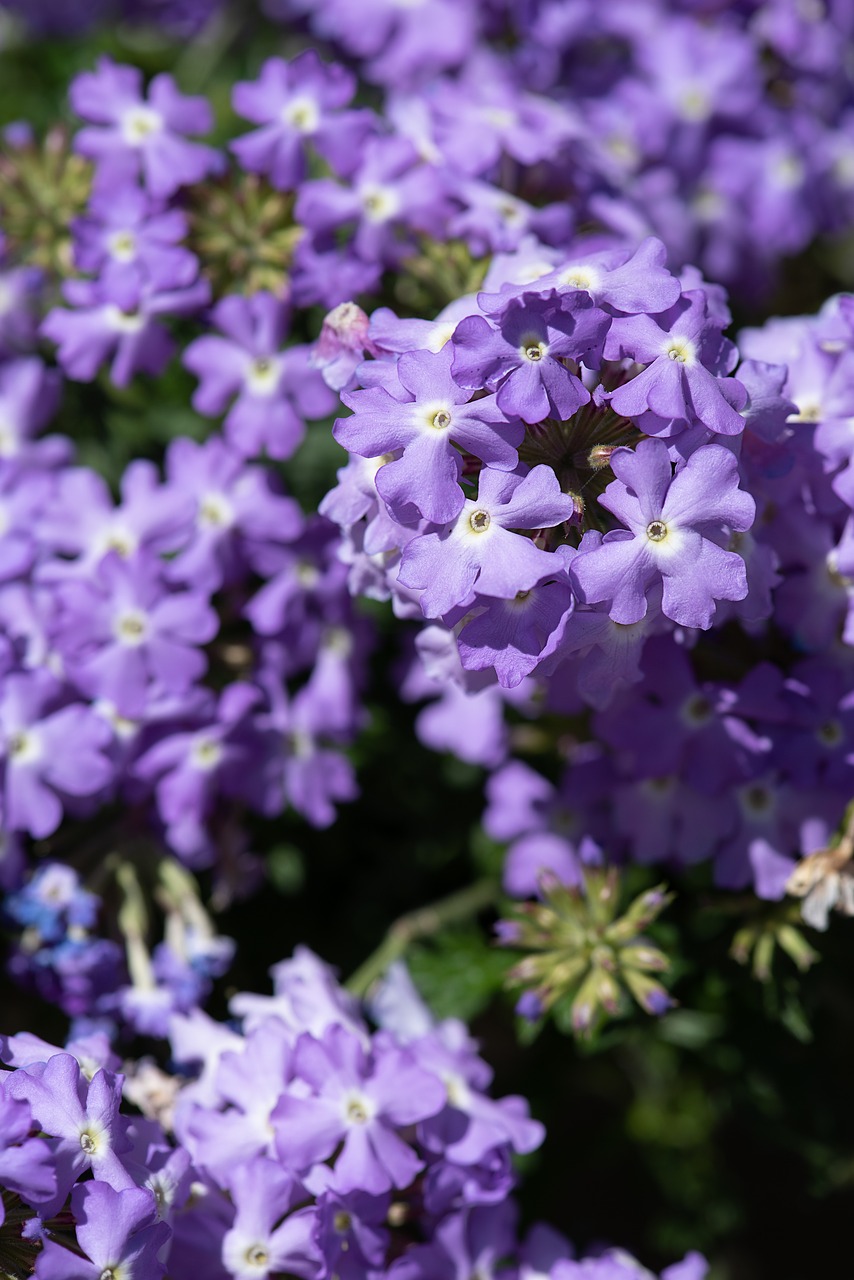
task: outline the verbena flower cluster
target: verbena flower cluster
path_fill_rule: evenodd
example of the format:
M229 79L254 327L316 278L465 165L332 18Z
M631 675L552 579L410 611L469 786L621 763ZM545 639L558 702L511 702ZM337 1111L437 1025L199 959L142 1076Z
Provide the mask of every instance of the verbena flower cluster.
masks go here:
M512 1280L625 1280L640 1274L635 1260L615 1250L579 1262L564 1237L541 1225L521 1238L516 1227L511 1156L538 1148L544 1132L520 1097L490 1098L491 1073L461 1021L434 1022L402 967L391 971L371 1009L377 1030L312 952L303 949L274 969L274 995L238 994L230 1002L238 1024L218 1024L200 1012L172 1017L172 1052L182 1074L167 1075L145 1060L123 1074L104 1036L93 1035L70 1043L65 1052L28 1033L0 1037L0 1056L12 1069L0 1074L2 1210L0 1221L0 1263L15 1262L41 1280L75 1280L131 1274L137 1280L189 1273L249 1280L284 1274L310 1280L336 1276L343 1280L434 1280L476 1274ZM708 1268L697 1253L664 1271L661 1280L702 1280Z

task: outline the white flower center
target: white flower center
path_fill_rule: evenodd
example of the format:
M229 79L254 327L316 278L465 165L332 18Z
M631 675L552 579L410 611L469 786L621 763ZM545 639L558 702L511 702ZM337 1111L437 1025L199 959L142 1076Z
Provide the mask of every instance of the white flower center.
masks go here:
M322 645L325 651L334 653L343 658L347 658L352 654L354 645L351 632L346 627L331 627L325 634L322 641Z
M507 607L517 610L523 610L527 608L532 596L532 590L519 590L512 599L505 602Z
M787 423L797 422L811 424L821 422L823 415L822 405L818 394L812 397L808 395L803 401L797 402L798 412L787 417Z
M193 743L190 753L191 761L195 768L202 772L209 772L216 768L223 756L223 750L221 745L217 740L210 738L202 738Z
M137 106L125 112L121 121L121 129L125 142L132 146L138 147L143 145L148 139L162 130L164 122L159 113L146 106Z
M548 352L548 345L535 338L524 339L520 349L524 358L531 362L540 362Z
M660 518L650 521L646 528L645 533L649 550L653 552L657 559L668 559L683 549L685 540L684 531Z
M114 260L125 263L133 261L136 256L136 238L132 231L120 231L114 233L109 237L108 246L110 254Z
M693 342L686 338L670 336L665 342L663 350L669 359L691 366L696 363L696 348Z
M299 133L307 135L316 131L320 121L320 114L316 102L308 96L297 96L286 104L281 113L283 122Z
M434 324L432 327L426 343L426 348L433 353L437 353L443 349L447 343L452 337L456 327L456 322L450 322L445 321Z
M89 1157L99 1154L103 1154L108 1147L105 1133L97 1127L90 1124L88 1128L81 1131L79 1139L80 1146L83 1152Z
M772 166L771 177L781 189L788 190L794 189L802 185L805 177L805 172L803 164L797 156L790 154L779 157Z
M20 443L18 433L11 419L0 411L0 456L9 457L18 453Z
M121 643L129 647L138 647L146 641L149 628L149 621L147 615L141 610L132 608L124 611L115 618L113 629L115 638Z
M847 149L839 153L832 165L834 179L842 186L848 188L854 186L854 151Z
M229 527L233 521L233 510L231 505L222 493L210 492L204 495L200 501L197 519L198 525L204 529L219 529Z
M452 416L448 408L443 406L438 408L431 406L427 409L426 420L429 426L439 431L445 431L450 427L452 420Z
M41 744L38 734L30 730L21 729L11 734L8 743L8 756L15 764L24 765L35 763L41 757Z
M481 109L480 113L481 118L497 129L511 129L517 124L517 117L515 113L507 108L491 107Z
M118 739L123 740L129 740L134 737L139 727L137 722L119 714L112 703L104 699L98 699L93 704L93 710L103 718L110 726Z
M565 287L591 292L597 287L601 280L601 272L592 266L585 264L576 264L565 267L559 274L559 283Z
M257 395L268 396L274 393L278 385L280 369L278 358L272 357L259 357L250 363L246 373L246 384L250 391Z
M312 562L302 562L297 566L296 573L297 579L301 586L308 589L316 586L320 578L320 574L318 568Z
M485 533L491 525L491 518L488 512L484 510L478 509L470 514L468 522L470 528L474 533L479 534Z
M137 549L138 541L134 533L126 527L117 524L108 526L101 531L93 543L93 550L98 556L114 551L123 558L127 558Z
M707 95L702 88L695 85L687 89L680 95L679 104L680 113L685 120L694 123L699 123L708 119L711 114L711 104Z
M139 333L144 327L146 322L145 316L138 312L130 312L124 311L114 304L110 304L105 307L105 318L109 327L121 334L132 335Z
M367 184L361 188L360 194L363 210L368 221L375 224L380 224L393 218L400 211L400 200L398 194L392 188L374 184Z
M462 1076L452 1072L443 1073L442 1079L445 1084L448 1102L451 1106L464 1111L469 1105L471 1098L471 1093L468 1085Z
M693 728L701 727L709 722L713 715L713 708L708 699L702 693L696 693L687 699L680 711L681 718L686 725Z
M606 150L614 160L627 167L634 167L638 162L640 158L639 150L631 138L618 134L612 134L605 139L605 146Z
M375 1114L375 1107L371 1100L364 1095L355 1091L347 1094L344 1100L344 1118L347 1126L360 1126L368 1124L373 1118Z
M697 192L691 202L691 207L698 221L705 224L714 223L722 218L726 210L725 202L718 193L708 189L702 189Z

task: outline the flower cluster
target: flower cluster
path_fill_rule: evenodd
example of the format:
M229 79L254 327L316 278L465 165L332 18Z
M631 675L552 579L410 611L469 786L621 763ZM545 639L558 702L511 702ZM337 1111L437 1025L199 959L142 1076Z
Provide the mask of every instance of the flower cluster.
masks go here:
M409 145L409 158L390 142L366 154L352 184L367 214L324 179L306 206L306 223L361 219L357 245L376 241L379 229L402 224L434 230L444 200L446 234L463 238L479 252L509 250L531 231L552 243L563 243L572 226L593 223L635 242L651 232L666 241L672 264L698 263L707 274L749 297L768 287L782 257L802 251L818 233L839 231L851 220L854 171L854 102L845 59L854 39L854 18L843 5L751 0L732 5L699 5L688 0L650 0L603 9L592 0L567 5L541 0L519 7L466 0L422 0L407 5L376 0L355 6L347 0L267 0L270 13L288 24L301 23L311 39L328 41L388 94L388 113L396 131Z
M310 363L309 346L293 340L290 300L267 291L226 296L202 316L212 290L187 242L189 226L181 191L222 168L219 154L191 138L211 127L207 102L180 94L172 77L161 75L145 90L138 70L104 61L72 84L72 105L89 122L73 142L95 171L88 202L70 226L75 274L62 288L67 306L50 306L56 285L49 274L12 266L0 277L0 674L0 804L4 834L0 878L6 890L22 889L30 841L53 840L65 819L81 824L79 859L100 859L118 842L122 866L107 862L106 911L129 895L116 879L135 863L146 895L171 857L195 869L214 868L225 900L258 882L243 814L274 818L288 806L317 827L332 823L338 803L356 795L354 772L344 752L364 719L359 697L370 629L354 616L334 527L287 496L277 463L292 457L306 433L306 420L329 414L336 398ZM165 935L152 956L121 959L132 939L99 937L99 927L25 918L44 887L38 876L8 906L5 918L23 931L14 968L76 1017L123 1016L138 1026L194 1001L223 963L177 910L171 942ZM122 389L141 374L160 375L178 346L168 326L177 317L196 317L182 357L199 382L192 402L201 416L224 419L223 432L169 441L161 466L138 458L125 467L116 497L94 469L78 463L69 437L43 434L57 414L63 378L37 354L39 314L41 335L55 343L62 374L73 381L93 381L106 366L112 384ZM147 937L148 921L140 916L135 931Z
M467 313L440 342L441 319L411 337L406 323L383 311L368 334L378 358L358 368L365 389L342 393L354 416L337 420L334 435L358 460L347 468L321 509L346 523L354 557L384 553L389 586L407 607L416 599L424 616L454 625L465 615L459 636L461 662L467 670L494 669L502 686L513 688L545 661L572 651L576 601L594 613L598 604L617 625L638 624L654 610L682 627L709 628L718 600L741 601L748 594L745 561L726 544L753 524L754 502L741 488L733 438L743 431L747 388L730 375L736 352L721 334L726 319L703 288L686 288L664 268L664 246L649 240L637 251L549 255L532 283L515 284L519 272L532 275L531 264L514 258L492 267L481 293L456 305ZM625 526L602 534L589 517L588 489L613 474L600 502ZM356 522L346 518L371 471L376 497ZM584 529L580 542L567 534Z
M133 1271L135 1280L158 1280L192 1271L235 1280L258 1280L283 1273L306 1280L432 1280L464 1274L499 1274L507 1280L598 1278L616 1280L637 1275L635 1260L615 1250L579 1262L559 1234L539 1226L523 1242L517 1237L511 1155L535 1150L544 1133L521 1097L490 1098L491 1071L460 1021L434 1022L402 968L392 971L370 1006L378 1030L371 1030L359 1005L338 986L331 971L304 947L275 968L273 996L244 993L231 1000L240 1028L216 1023L199 1012L172 1017L173 1060L196 1069L195 1077L167 1075L150 1061L129 1065L124 1076L102 1036L71 1041L65 1052L28 1033L0 1038L0 1056L10 1069L0 1076L1 1167L5 1221L0 1217L0 1265L15 1262L42 1280L78 1280ZM707 1265L696 1253L665 1272L662 1280L703 1280ZM132 1117L122 1110L123 1096L143 1113Z

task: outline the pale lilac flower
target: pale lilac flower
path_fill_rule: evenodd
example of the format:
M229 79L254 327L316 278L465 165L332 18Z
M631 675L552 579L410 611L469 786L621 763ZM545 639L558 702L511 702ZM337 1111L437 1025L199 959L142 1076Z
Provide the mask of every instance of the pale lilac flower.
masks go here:
M159 317L192 314L210 300L210 287L206 280L198 279L188 285L164 290L150 281L105 278L100 281L68 280L62 292L72 308L54 308L42 323L42 333L58 345L57 358L67 376L78 381L93 381L103 363L110 361L110 376L117 386L126 386L137 372L159 375L170 359L176 345Z
M84 1254L72 1252L48 1237L38 1257L35 1274L39 1280L101 1280L105 1275L114 1276L132 1275L137 1280L160 1280L165 1268L157 1257L170 1234L168 1226L156 1220L157 1205L153 1192L135 1187L115 1189L102 1180L77 1185L72 1192L71 1206L76 1222L77 1241Z
M307 49L289 63L278 57L268 59L261 68L257 82L237 82L233 91L234 108L238 115L250 120L261 127L236 139L229 145L244 169L266 174L274 187L284 190L297 188L305 178L308 168L307 151L309 143L342 177L358 165L360 149L375 126L374 113L368 110L344 110L353 98L356 87L355 78L342 66L335 64L323 65L314 49Z
M396 379L382 386L343 394L341 399L355 412L352 417L337 419L333 433L338 442L351 452L373 459L400 450L402 455L385 462L376 474L376 487L395 519L406 519L406 510L413 508L427 519L441 525L457 517L466 499L459 483L462 475L462 454L453 446L458 444L491 467L508 472L516 467L524 429L520 422L507 420L492 396L470 400L470 393L455 383L451 370L453 353L449 345L436 353L417 351L403 353L396 366Z
M736 456L718 444L700 447L692 456L674 477L667 448L663 440L642 440L634 451L620 447L610 459L616 477L599 500L629 528L609 532L597 548L577 554L570 573L583 602L610 601L609 614L614 621L624 624L637 622L647 613L647 592L658 580L663 582L662 612L680 625L709 628L717 599L740 600L748 593L745 569L741 557L719 545L731 532L750 528L756 507L752 497L740 489Z
M572 517L573 501L562 492L553 470L542 464L523 477L486 468L480 474L478 499L467 499L455 523L438 533L429 533L416 538L405 546L398 578L405 587L422 588L421 607L426 617L439 617L458 605L469 606L477 595L511 599L556 572L560 562L513 529L546 529Z
M321 418L334 409L335 398L318 371L311 367L309 346L296 345L283 349L289 326L289 310L286 302L263 290L247 298L234 294L218 302L211 317L225 337L207 334L191 343L184 355L184 363L201 381L192 398L195 409L211 417L224 411L231 402L224 425L228 440L244 458L266 451L272 458L285 459L292 455L305 435L305 418Z
M213 123L211 108L204 98L181 95L171 75L159 74L152 80L147 96L143 93L142 74L136 67L118 64L103 56L94 72L83 72L71 83L70 98L73 110L90 124L79 131L75 141L77 151L98 161L100 189L141 175L148 191L155 197L169 197L182 185L194 183L221 168L221 156L212 148L187 140L186 135L209 133Z

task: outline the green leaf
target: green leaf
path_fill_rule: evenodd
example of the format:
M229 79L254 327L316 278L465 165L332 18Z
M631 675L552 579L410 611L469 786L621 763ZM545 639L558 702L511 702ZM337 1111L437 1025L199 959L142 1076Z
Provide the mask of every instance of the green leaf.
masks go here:
M435 1015L440 1018L453 1017L469 1020L484 1010L501 988L507 962L506 955L493 949L479 929L472 928L450 930L438 935L427 944L414 945L407 953L407 962L416 985Z

